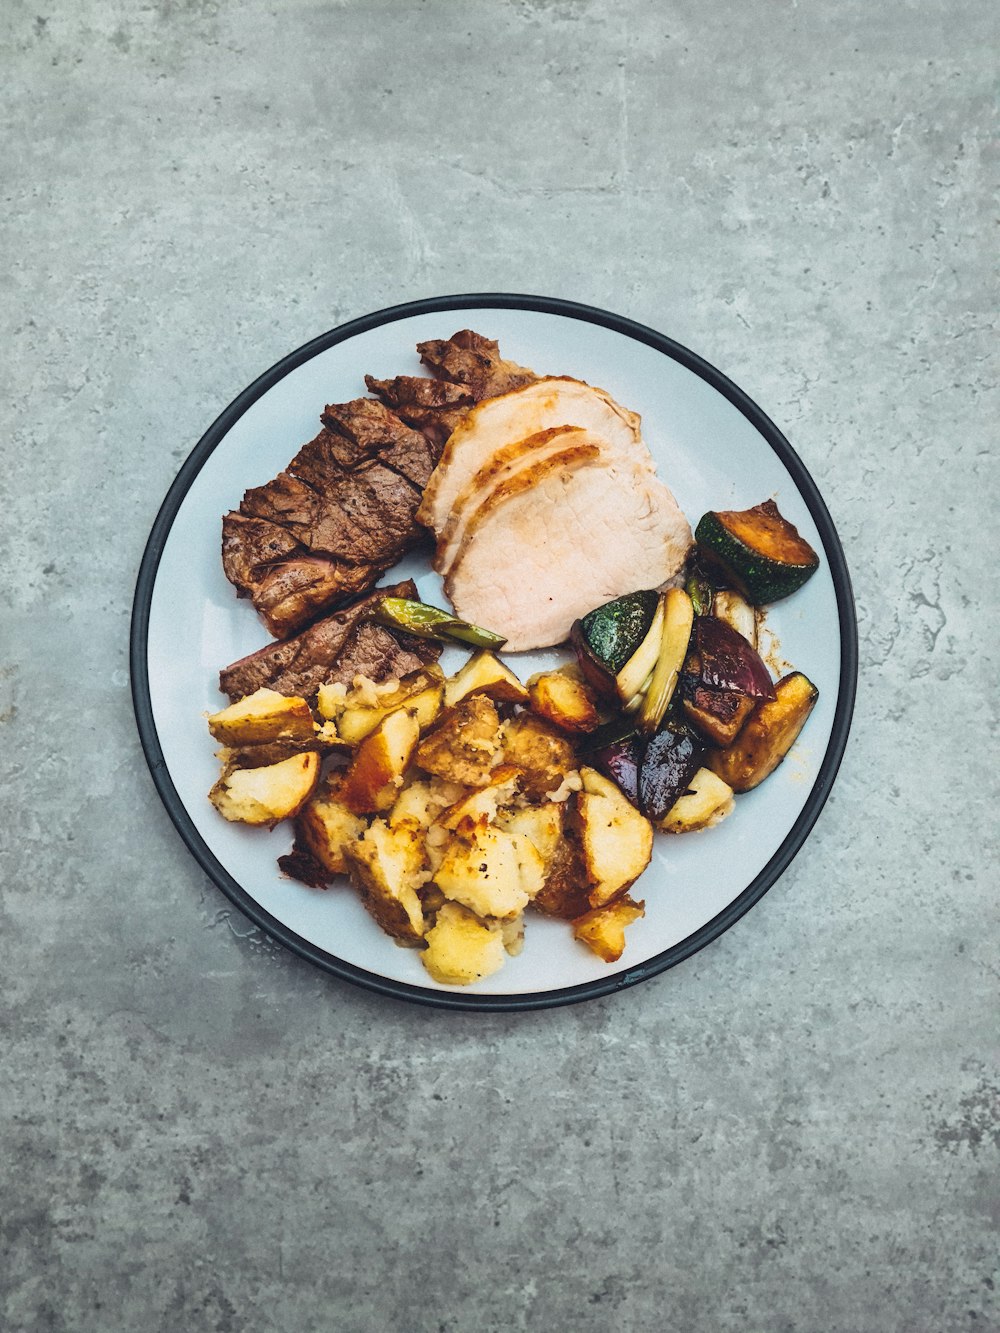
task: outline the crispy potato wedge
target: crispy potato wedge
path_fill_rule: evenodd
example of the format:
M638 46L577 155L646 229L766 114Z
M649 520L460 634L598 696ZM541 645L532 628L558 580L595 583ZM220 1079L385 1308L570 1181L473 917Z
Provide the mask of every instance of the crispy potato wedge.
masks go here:
M401 681L398 691L386 696L381 696L375 705L351 703L349 695L345 709L335 718L338 735L350 745L357 745L376 728L389 713L402 709L415 713L421 732L431 725L441 710L444 693L443 680L434 678L429 668ZM437 675L441 675L440 670L435 668Z
M340 801L354 814L381 813L388 811L395 802L419 738L419 725L415 716L404 708L388 714L360 744L346 773L340 792Z
M614 783L593 769L585 767L580 770L584 789L576 797L575 814L584 860L591 886L588 897L591 907L602 907L622 894L648 866L652 855L653 827L649 820L640 814Z
M572 734L587 733L596 729L600 721L593 696L587 686L576 676L563 671L542 672L528 683L531 706L534 712L561 729Z
M348 869L344 848L357 841L366 828L365 821L346 806L340 798L340 789L343 784L343 774L337 772L325 779L297 817L295 827L296 848L311 855L330 877L346 874Z
M603 906L594 908L572 922L574 936L605 961L609 963L616 962L624 952L626 927L644 915L644 902L635 902L627 894Z
M568 740L546 721L529 712L523 712L505 723L502 730L503 760L523 770L522 789L530 800L538 801L561 786L567 775L577 767L573 749Z
M509 765L499 765L491 771L489 785L469 791L438 815L436 823L451 831L461 831L470 837L475 827L483 827L496 821L499 807L511 801L516 792L521 771Z
M343 847L351 881L358 890L366 908L382 929L395 938L407 943L417 943L424 935L426 924L419 892L426 880L422 841L413 827L405 823L392 829L384 820L376 818L361 838Z
M499 748L500 721L494 703L486 696L479 694L465 698L452 708L446 709L434 727L420 742L415 755L416 763L425 771L471 787L481 787L489 785L496 755Z
M483 694L498 703L527 704L529 696L527 690L514 673L490 651L482 650L467 661L461 669L445 682L445 707L452 707L464 699L475 694Z
M729 785L709 769L702 767L697 770L688 785L687 791L678 798L657 827L668 833L690 832L714 826L731 813L735 805L733 790Z
M306 803L314 790L320 774L320 756L315 752L304 752L267 767L227 769L210 791L209 798L220 814L229 821L271 827L282 820L296 815Z
M313 740L316 730L313 715L305 699L294 696L286 696L267 688L262 688L210 716L207 720L209 729L213 737L231 749L267 743Z
M506 954L504 931L498 923L484 921L455 902L447 902L438 910L434 924L426 933L427 948L421 954L422 962L434 980L447 985L467 985L493 974L504 964Z

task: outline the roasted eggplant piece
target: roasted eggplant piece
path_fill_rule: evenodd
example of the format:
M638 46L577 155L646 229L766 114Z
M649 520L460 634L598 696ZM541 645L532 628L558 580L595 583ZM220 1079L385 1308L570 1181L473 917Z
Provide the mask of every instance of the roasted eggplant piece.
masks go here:
M588 762L601 773L615 782L634 805L639 806L639 771L646 744L645 738L632 729L625 737L618 736L596 749L587 752Z
M695 623L692 638L692 651L685 666L687 671L697 675L702 684L717 689L740 692L756 699L773 699L774 685L766 665L748 641L727 623L714 617L699 617Z
M753 711L756 701L748 695L733 691L718 690L696 682L690 688L682 703L684 717L707 742L718 747L727 747L733 743L747 719Z
M727 585L737 588L755 606L764 605L788 596L800 588L812 576L819 564L817 553L790 522L781 515L775 502L770 499L745 511L710 511L701 518L694 532L700 556L721 574Z
M774 699L761 701L743 726L734 743L727 748L707 752L704 763L736 792L746 792L756 787L778 767L798 737L818 698L818 689L800 672L794 672L777 682Z
M650 739L645 749L639 769L638 780L639 807L654 824L660 822L687 788L702 762L702 748L687 731L667 725Z

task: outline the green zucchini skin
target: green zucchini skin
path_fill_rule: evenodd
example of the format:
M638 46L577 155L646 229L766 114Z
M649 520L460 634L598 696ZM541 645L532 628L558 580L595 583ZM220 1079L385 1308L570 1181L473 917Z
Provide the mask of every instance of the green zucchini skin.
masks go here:
M700 553L726 580L755 606L765 605L787 597L802 587L818 568L820 558L793 525L783 518L772 499L745 511L710 511L703 515L695 528L695 540Z
M591 611L578 622L580 634L590 650L613 676L621 670L641 643L648 631L657 607L658 593L654 590L641 590L617 598Z

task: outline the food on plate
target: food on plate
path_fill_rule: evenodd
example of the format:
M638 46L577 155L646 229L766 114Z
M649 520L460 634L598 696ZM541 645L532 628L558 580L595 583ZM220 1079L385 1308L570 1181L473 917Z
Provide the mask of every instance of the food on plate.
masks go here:
M775 687L775 699L759 701L734 741L727 748L712 751L707 758L708 766L737 792L746 792L757 786L777 768L796 740L818 699L818 691L803 673L796 671L782 678Z
M817 555L770 499L744 511L711 511L692 529L655 470L636 416L603 390L569 377L544 377L501 356L496 342L466 330L417 346L433 377L364 378L374 397L325 407L322 430L273 481L250 490L224 521L224 571L278 639L220 671L220 689L231 702L207 718L222 770L208 797L227 820L268 828L289 820L293 843L277 861L285 874L314 889L348 881L377 925L400 944L417 949L430 977L441 985L464 986L490 976L521 950L532 912L567 922L574 938L607 963L618 962L647 905L630 894L652 860L655 833L688 834L714 827L782 762L810 715L818 690L800 671L775 682L757 647L762 605L796 591L818 566ZM429 530L451 611L420 601L413 580L372 587ZM525 681L499 653L565 644L574 659L538 670ZM465 649L467 657L447 676L438 661L443 645Z
M647 742L643 750L638 771L638 806L655 823L659 824L668 814L678 799L687 789L701 762L701 749L686 730L666 725Z
M598 727L600 722L596 699L584 682L565 669L538 673L529 680L528 687L532 708L538 716L549 721L562 730L572 733L590 733Z
M365 591L423 537L414 519L425 486L436 463L436 451L424 434L410 428L380 403L371 399L327 406L322 416L324 427L273 480L247 490L238 508L223 518L223 569L240 594L249 597L271 634L283 638L300 630L320 612Z
M468 410L481 400L534 380L534 372L500 357L497 343L465 329L448 340L433 340L417 348L437 378L404 377L393 381L368 380L377 396L328 405L321 415L322 429L274 479L246 491L238 507L224 516L222 536L223 570L241 597L248 597L270 633L280 639L296 633L323 612L365 592L409 550L425 538L414 517L444 441Z
M685 789L657 826L664 832L675 833L691 832L714 826L731 813L734 807L734 796L732 788L710 769L701 767L688 779Z
M764 605L788 596L803 586L819 566L818 555L792 524L781 515L775 502L770 499L745 511L708 511L697 524L695 536L702 557L717 567L726 581L756 606Z
M456 618L438 608L416 600L387 596L374 603L371 615L380 623L416 636L436 639L446 643L456 641L481 648L499 648L506 642L503 637L481 627Z
M294 755L270 765L248 768L231 768L227 765L208 797L222 816L230 821L256 826L272 827L281 821L295 816L305 805L319 780L321 759L317 751L309 751Z
M482 651L471 658L445 685L445 704L450 707L472 694L484 694L498 703L528 703L528 691L510 668L491 652Z
M271 643L220 671L220 690L234 702L264 686L280 693L311 697L321 685L339 682L349 685L360 675L378 681L405 675L439 658L440 644L390 630L367 619L367 613L382 596L415 597L416 587L410 579L362 599L320 620L292 638Z
M208 717L208 726L213 738L232 748L268 743L314 741L318 728L306 699L285 695L263 687Z
M588 895L591 907L604 906L629 888L649 864L652 855L653 831L650 822L640 814L615 784L594 769L584 766L580 773L582 789L577 798L575 810L578 832L584 860L592 886Z
M645 902L635 902L627 894L606 905L592 909L573 922L573 932L575 937L587 945L607 963L617 962L625 949L625 931L627 926L644 915Z
M466 985L489 976L498 971L505 961L505 947L502 927L499 922L485 920L455 902L445 901L437 913L434 923L426 934L426 949L422 957L425 966L433 979L445 985Z
M434 561L458 616L491 624L506 637L509 652L564 642L575 619L593 607L596 593L603 602L642 583L661 586L679 573L691 544L691 530L670 492L656 476L651 457L640 436L639 419L602 390L567 377L535 381L474 407L456 427L425 490L417 518L432 528L437 539ZM507 554L513 547L519 555L515 562Z

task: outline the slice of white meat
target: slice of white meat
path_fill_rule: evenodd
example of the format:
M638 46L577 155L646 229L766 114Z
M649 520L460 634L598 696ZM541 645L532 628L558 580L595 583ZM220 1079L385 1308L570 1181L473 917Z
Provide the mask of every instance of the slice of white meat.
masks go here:
M499 484L508 482L518 471L564 449L578 440L597 443L583 427L559 426L515 441L496 450L460 491L439 534L433 564L438 573L446 574L461 545L469 519Z
M465 536L444 584L457 615L506 635L505 651L521 651L564 643L574 620L613 598L638 589L663 586L680 572L691 543L691 529L668 488L638 462L623 460L610 464L601 448L579 443L519 471L507 484L496 487L467 523Z
M569 377L548 377L479 404L466 415L446 442L440 461L429 479L417 515L419 521L440 535L462 491L496 451L515 441L523 440L559 426L580 426L604 438L607 450L635 451L646 470L653 472L653 462L640 436L640 416L622 407L603 390Z

